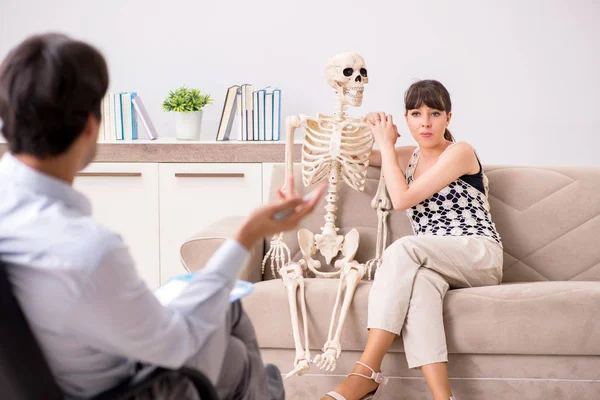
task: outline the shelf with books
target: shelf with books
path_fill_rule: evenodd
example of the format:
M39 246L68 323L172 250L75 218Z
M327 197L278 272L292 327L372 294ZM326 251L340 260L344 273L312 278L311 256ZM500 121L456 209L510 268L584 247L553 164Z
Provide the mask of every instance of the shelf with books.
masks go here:
M102 112L102 119L100 125L99 138L99 142L129 142L139 140L140 136L140 129L144 131L147 138L151 140L157 139L158 135L141 98L136 92L124 92L120 93L107 93L103 99L101 104Z
M228 88L226 94L216 139L218 141L228 141L232 140L243 141L258 141L262 142L277 141L281 140L281 89L268 87L256 91L251 83L241 85L234 85Z

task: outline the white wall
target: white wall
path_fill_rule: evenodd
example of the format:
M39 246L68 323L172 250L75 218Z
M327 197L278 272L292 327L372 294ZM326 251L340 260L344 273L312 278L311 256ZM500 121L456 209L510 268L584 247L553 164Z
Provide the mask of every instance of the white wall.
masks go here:
M334 96L324 80L324 66L329 57L341 51L358 51L366 59L371 78L362 108L350 112L358 116L375 109L390 112L400 119L403 112L403 91L417 78L434 78L443 82L452 94L454 117L451 128L457 138L473 143L486 164L577 164L600 165L596 152L600 144L600 2L593 0L414 1L350 0L339 1L233 0L227 1L157 0L0 0L0 57L4 57L10 48L32 33L52 30L65 32L96 45L107 57L111 73L110 91L134 90L142 95L161 136L174 136L174 119L161 111L161 102L169 90L183 84L199 88L212 94L217 102L205 110L204 139L214 138L226 88L232 84L251 83L257 86L275 85L283 88L283 114L332 112ZM404 124L399 124L406 137L400 141L413 144Z

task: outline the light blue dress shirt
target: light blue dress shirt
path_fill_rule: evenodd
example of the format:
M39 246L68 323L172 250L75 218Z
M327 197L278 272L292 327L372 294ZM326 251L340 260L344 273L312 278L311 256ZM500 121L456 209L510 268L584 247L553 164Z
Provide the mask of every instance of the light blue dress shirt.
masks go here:
M8 264L8 274L15 288L15 293L61 387L73 398L86 397L113 386L132 374L138 361L172 368L181 367L210 340L217 330L222 328L229 303L229 295L248 257L248 250L232 239L224 243L183 293L166 307L162 306L140 277L127 248L119 236L95 221L91 215L91 203L67 183L30 168L7 152L0 162L0 259Z

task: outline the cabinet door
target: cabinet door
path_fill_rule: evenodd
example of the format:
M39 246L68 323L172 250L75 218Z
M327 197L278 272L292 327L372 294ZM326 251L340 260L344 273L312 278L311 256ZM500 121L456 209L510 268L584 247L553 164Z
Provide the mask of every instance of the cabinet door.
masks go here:
M92 163L85 170L81 171L75 180L74 187L88 197L92 204L92 213L98 222L119 234L127 245L141 275L150 288L156 288L159 283L159 237L158 214L158 163Z
M180 248L184 241L197 233L210 224L224 217L239 215L244 216L262 203L262 168L260 163L188 163L160 163L159 168L160 196L160 237L161 281L164 282L172 277L186 272L180 260Z

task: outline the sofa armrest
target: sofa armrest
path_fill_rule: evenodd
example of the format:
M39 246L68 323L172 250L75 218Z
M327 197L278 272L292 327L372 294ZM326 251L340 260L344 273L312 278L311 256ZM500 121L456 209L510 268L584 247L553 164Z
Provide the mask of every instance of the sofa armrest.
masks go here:
M228 239L232 238L238 228L245 219L245 217L228 217L215 222L202 230L202 231L185 241L180 248L180 255L183 266L190 272L195 272L202 268L221 245ZM250 250L250 256L248 262L241 272L239 279L254 283L262 280L261 266L264 253L264 239L260 238Z

